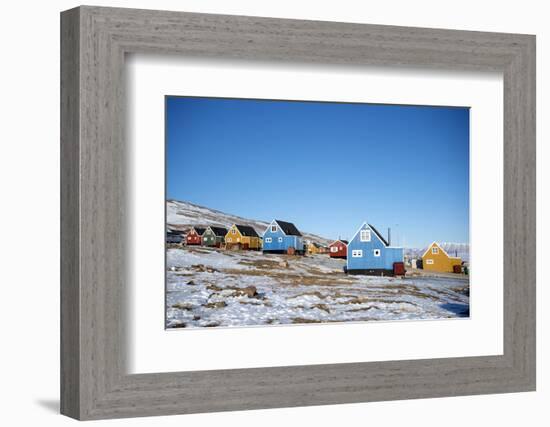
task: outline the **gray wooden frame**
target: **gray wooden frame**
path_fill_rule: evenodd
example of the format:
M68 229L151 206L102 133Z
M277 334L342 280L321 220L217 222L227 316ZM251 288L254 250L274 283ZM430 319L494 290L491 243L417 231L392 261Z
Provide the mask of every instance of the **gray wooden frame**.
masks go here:
M92 7L85 6L63 12L61 16L61 335L61 412L78 420L299 406L475 394L529 391L535 389L535 36L477 32L156 11ZM128 375L125 369L125 284L127 275L125 228L125 105L124 64L125 53L166 53L192 56L292 61L297 62L360 65L365 64L425 67L456 70L488 70L504 72L504 355L498 356L454 358L209 371Z

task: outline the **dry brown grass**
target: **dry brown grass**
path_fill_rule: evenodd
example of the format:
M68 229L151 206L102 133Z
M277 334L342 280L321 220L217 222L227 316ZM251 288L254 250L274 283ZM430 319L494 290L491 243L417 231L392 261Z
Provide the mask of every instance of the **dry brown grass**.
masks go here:
M249 266L254 267L258 269L269 269L278 268L280 265L280 261L273 260L267 259L262 259L260 260L252 260L248 261L244 260L239 262L240 265Z
M308 323L322 323L322 321L320 320L314 319L310 319L298 317L294 318L292 318L292 322L293 324Z
M218 301L216 302L209 302L203 305L203 307L208 308L214 308L214 309L226 307L227 305L228 304L224 301Z
M364 307L349 309L351 310L346 310L346 312L358 312L367 311L373 309L378 309L378 307L374 306L370 306L368 307Z
M302 296L314 296L320 299L325 299L326 297L318 291L312 291L310 292L305 292L294 295L287 298L287 299L291 299L298 298Z
M269 302L263 302L259 300L255 300L254 299L250 300L240 300L239 303L245 305L254 305L259 306L272 307L272 304Z
M367 297L361 296L363 297L356 296L356 297L346 301L336 302L340 305L361 304L374 304L378 303L389 304L400 304L402 303L417 306L418 304L409 301L392 299L376 297Z

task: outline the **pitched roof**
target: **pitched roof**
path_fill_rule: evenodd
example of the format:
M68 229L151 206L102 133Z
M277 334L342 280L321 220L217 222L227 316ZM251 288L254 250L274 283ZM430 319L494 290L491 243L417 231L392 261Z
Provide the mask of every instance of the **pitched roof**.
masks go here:
M202 235L206 229L207 228L199 227L193 227L193 228L197 233L198 234L202 236Z
M228 231L226 228L222 227L219 227L211 226L209 227L216 236L222 237L226 235Z
M423 258L434 245L438 248L449 258L457 259L461 259L460 257L456 257L450 256L440 244L434 241L434 242L431 243L424 252L421 257Z
M259 237L255 229L250 226L242 225L235 224L235 226L243 236L255 237Z
M302 235L293 223L283 221L279 220L275 220L275 221L280 227L286 235L289 235L302 236Z
M372 230L385 245L385 246L389 246L389 244L384 238L378 231L375 227L370 224L367 225L372 229Z
M339 242L344 244L347 245L350 243L346 240L342 239L337 239L339 240L336 240L329 244L329 246L331 246Z

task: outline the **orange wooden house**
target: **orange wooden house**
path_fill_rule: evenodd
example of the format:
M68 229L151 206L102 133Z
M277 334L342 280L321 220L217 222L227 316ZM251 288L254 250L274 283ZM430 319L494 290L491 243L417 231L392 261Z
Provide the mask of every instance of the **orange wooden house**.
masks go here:
M461 272L462 258L449 256L446 251L437 243L433 242L427 249L422 256L422 267L424 270L440 272Z
M260 250L261 248L261 241L259 236L253 227L244 225L233 224L230 228L225 236L225 243L227 249Z

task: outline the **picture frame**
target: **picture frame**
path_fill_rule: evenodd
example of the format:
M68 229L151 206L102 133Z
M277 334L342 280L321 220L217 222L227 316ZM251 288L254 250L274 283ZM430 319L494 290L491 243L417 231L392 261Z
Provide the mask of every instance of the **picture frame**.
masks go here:
M535 36L527 35L249 17L82 6L61 13L61 413L80 420L209 412L527 391L536 390L535 193ZM456 70L481 70L502 72L504 81L504 338L503 355L431 359L145 374L126 374L125 290L128 275L125 209L127 159L125 155L124 62L127 53L175 54L203 57L275 60L351 66L375 65Z

